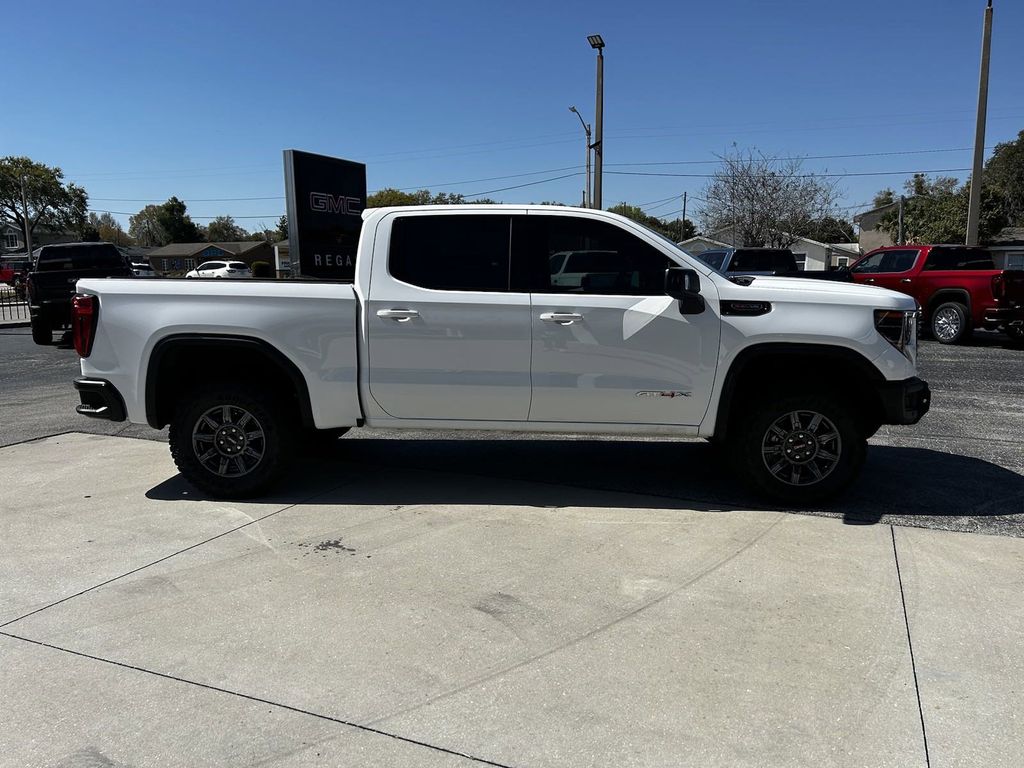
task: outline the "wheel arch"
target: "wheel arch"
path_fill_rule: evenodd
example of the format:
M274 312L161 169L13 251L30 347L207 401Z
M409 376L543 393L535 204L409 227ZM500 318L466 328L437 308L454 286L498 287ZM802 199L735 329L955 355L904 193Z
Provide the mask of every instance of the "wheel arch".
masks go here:
M756 397L783 394L812 386L816 388L826 387L848 399L857 409L867 436L873 434L884 420L884 407L876 387L885 381L884 375L866 357L851 349L829 345L781 342L759 344L743 349L732 362L726 375L717 406L714 438L716 442L726 440L731 433L730 421L742 411L742 406Z
M176 334L160 340L150 354L145 377L145 406L147 423L157 430L169 424L174 408L174 396L196 379L195 372L188 369L205 365L204 374L209 374L212 379L239 379L248 376L261 385L284 396L285 402L294 408L303 427L315 427L307 382L296 365L275 347L261 339L242 336L214 334Z
M943 303L952 302L959 303L965 306L967 311L968 320L973 323L972 316L972 308L970 292L964 288L944 288L937 291L930 297L926 307L927 317L930 323L931 317L935 309Z

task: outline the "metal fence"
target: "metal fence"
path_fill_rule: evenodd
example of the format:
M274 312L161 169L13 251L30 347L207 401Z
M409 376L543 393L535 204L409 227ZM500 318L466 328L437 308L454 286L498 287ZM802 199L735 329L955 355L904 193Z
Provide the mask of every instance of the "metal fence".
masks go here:
M29 309L27 301L16 293L14 289L0 283L0 322L9 321L25 321L29 320Z

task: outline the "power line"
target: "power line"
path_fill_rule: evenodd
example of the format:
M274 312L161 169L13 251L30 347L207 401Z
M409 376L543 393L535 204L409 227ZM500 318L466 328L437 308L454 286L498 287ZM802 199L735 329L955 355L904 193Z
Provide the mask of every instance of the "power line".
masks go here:
M232 216L233 219L275 219L281 217L281 213L253 216ZM105 210L101 209L88 209L90 213L105 213L115 215L121 215L133 217L138 213ZM220 216L200 216L188 214L189 218L196 219L215 219Z
M478 192L464 194L465 198L477 197L498 192L538 185L573 177L583 175L580 171L533 182L517 185Z
M944 169L896 171L825 173L795 174L786 178L838 178L872 176L931 174L959 172L972 170L968 168L946 168ZM608 174L631 176L642 176L688 178L716 178L717 174L694 174L659 172L645 172L607 171Z
M217 198L186 198L183 202L222 202L245 201L268 200L284 200L285 196L266 196L264 197ZM161 198L132 199L126 198L89 198L92 200L106 202L161 202Z
M880 152L819 155L769 156L762 158L756 158L755 162L833 159L844 159L936 153L945 153L963 151L972 151L971 147L961 148L933 149ZM645 166L717 164L724 161L721 159L708 160L657 161L637 163L623 163L605 164L619 167L640 167ZM985 149L993 149L994 145Z

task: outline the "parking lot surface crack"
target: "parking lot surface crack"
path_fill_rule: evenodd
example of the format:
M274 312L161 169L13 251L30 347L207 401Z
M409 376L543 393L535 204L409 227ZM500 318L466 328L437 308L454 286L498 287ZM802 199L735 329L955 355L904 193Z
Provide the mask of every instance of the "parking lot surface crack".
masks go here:
M385 737L409 744L496 768L515 768L508 764L498 762L453 749L433 744L370 726L255 696L214 685L193 680L59 646L0 630L1 636L31 644L55 651L176 682L240 698L245 700L328 721L363 732Z
M917 673L905 596L900 566L894 526L890 525L894 556L905 624L915 690L920 719L926 767L930 768L930 759L925 721Z
M258 518L256 518L152 561L54 601L8 621L0 625L0 629L4 628L37 614L62 604L173 558L198 548L250 526L258 524L272 517L294 508L310 502L319 497L331 493L357 481L351 480L339 484L325 491L319 492L305 499L285 506Z

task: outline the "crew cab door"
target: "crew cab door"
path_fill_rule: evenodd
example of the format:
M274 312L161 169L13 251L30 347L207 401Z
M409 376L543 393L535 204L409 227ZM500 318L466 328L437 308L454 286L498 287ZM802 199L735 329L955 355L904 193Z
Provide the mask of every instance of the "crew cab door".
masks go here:
M654 236L644 237L611 223L578 213L532 213L514 223L514 249L517 267L524 265L530 286L533 335L531 422L699 425L706 411L713 386L719 348L720 322L717 312L717 292L711 280L702 280L702 292L708 300L701 314L681 315L678 301L664 294L665 269L679 265L662 250ZM559 261L565 251L580 256L569 269ZM574 285L565 285L560 274L579 276Z
M851 271L855 281L885 288L911 295L921 301L917 293L919 286L914 275L920 270L914 270L920 251L915 248L880 251L861 260Z
M393 418L423 420L526 421L530 398L530 294L510 290L510 241L512 220L523 215L505 210L498 212L451 213L434 211L396 213L382 218L376 230L366 319L369 392L376 405Z

